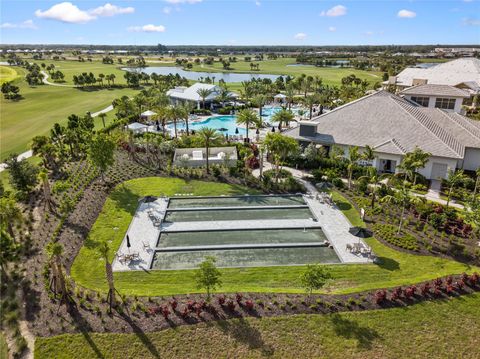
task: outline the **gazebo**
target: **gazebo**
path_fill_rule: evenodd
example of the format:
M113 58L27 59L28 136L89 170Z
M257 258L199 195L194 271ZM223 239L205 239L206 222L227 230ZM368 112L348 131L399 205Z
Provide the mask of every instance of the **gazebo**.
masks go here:
M280 103L282 104L286 102L286 100L287 96L283 94L280 93L274 96L274 102L276 103Z
M148 126L141 123L135 122L132 123L127 125L126 128L134 133L137 133L148 132Z
M140 118L145 121L151 121L152 117L156 115L157 115L157 113L150 110L148 110L141 113Z

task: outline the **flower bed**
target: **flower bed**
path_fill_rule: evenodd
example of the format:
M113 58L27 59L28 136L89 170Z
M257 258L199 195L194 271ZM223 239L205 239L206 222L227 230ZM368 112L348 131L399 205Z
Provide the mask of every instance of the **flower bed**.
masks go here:
M375 236L389 243L402 248L415 251L419 251L419 247L417 241L414 236L404 232L397 234L397 227L392 225L378 223L378 224L373 225L373 228Z

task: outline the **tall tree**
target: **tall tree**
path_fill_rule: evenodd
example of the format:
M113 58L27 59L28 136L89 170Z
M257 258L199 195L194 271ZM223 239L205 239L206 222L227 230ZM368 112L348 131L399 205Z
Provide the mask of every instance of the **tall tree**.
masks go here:
M6 228L11 238L15 241L15 234L13 230L14 226L23 222L23 217L22 212L20 208L13 197L2 197L0 200L0 223L2 228Z
M104 181L104 174L109 167L114 164L114 157L115 143L108 135L104 134L97 134L90 143L88 154L89 158L95 166L99 169L101 173L102 181Z
M314 105L319 103L320 102L320 98L318 94L313 94L311 95L306 95L303 100L303 103L308 107L309 111L309 119L312 119L313 111L313 107Z
M206 99L212 92L212 90L205 88L201 88L197 90L197 94L199 95L202 100L202 108L205 109L205 105Z
M50 211L52 209L52 205L51 192L50 185L48 177L48 171L44 168L40 170L38 177L40 181L42 184L44 195L44 196L45 203Z
M236 123L240 125L244 125L246 128L246 138L249 139L249 127L252 125L256 125L260 123L261 123L261 119L259 117L253 110L249 109L244 109L240 111L239 112L237 116Z
M278 122L278 126L280 130L283 124L287 127L288 127L290 122L294 121L294 114L290 111L285 109L281 109L281 110L275 113L272 117L272 121L277 122Z
M55 295L60 297L60 301L69 301L69 296L67 291L66 280L63 267L61 260L61 257L63 253L63 247L61 244L54 242L50 242L46 249L47 255L48 255L51 274L50 288Z
M281 166L282 162L286 159L286 157L295 153L299 150L299 146L296 140L290 137L284 136L282 134L269 132L265 138L264 143L265 147L271 154L273 156L275 173L275 183L278 184L278 181L281 170Z
M27 161L26 159L18 160L18 154L11 154L5 162L7 164L9 171L10 182L15 189L22 192L26 193L30 191L37 184L37 180L38 168L32 164Z
M397 234L400 234L404 220L405 213L408 208L413 204L419 203L424 201L424 199L420 197L416 196L411 196L409 191L405 186L400 189L395 191L393 195L387 195L381 198L382 202L393 203L400 206L402 208Z
M210 173L209 168L209 149L212 144L219 140L220 136L220 135L215 129L206 127L202 127L198 132L198 134L202 140L204 144L206 151L206 167L207 173Z
M97 116L100 117L102 121L103 127L104 128L106 127L105 120L105 119L107 116L107 114L103 112L102 112Z
M353 173L354 168L358 160L360 160L361 156L359 152L359 148L356 146L351 146L353 147L349 147L348 154L347 158L346 159L348 163L347 167L348 177L348 188L351 189Z
M115 307L116 303L115 294L116 290L114 284L114 280L112 266L109 260L109 253L110 249L108 244L103 241L99 248L99 252L105 261L105 270L106 278L108 283L109 289L107 296L107 301L109 304L109 312L112 313L112 307Z
M446 180L445 178L445 183L448 187L447 200L446 206L449 207L449 205L452 193L455 188L456 187L465 180L466 177L463 170L457 170L457 171L449 169L448 172Z

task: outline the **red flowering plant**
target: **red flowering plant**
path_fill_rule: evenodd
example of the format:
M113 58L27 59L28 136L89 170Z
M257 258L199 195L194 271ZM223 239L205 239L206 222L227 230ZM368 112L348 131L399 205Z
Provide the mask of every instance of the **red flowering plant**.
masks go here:
M245 301L245 308L248 310L252 310L254 307L254 302L250 299L249 299Z
M162 315L163 315L165 319L169 319L168 318L171 313L167 306L164 306L162 309Z
M225 295L220 295L217 300L219 305L222 306L225 304L226 300L226 299Z
M228 309L231 311L234 311L235 309L235 304L232 300L228 300L226 304Z
M175 311L178 305L178 303L176 299L175 298L170 301L170 305L173 311Z
M375 294L374 296L376 304L383 304L381 303L385 302L387 296L387 292L384 290L378 290Z
M241 293L237 293L236 295L236 299L237 303L238 303L240 304L243 298L243 295Z
M401 298L402 294L402 288L400 287L398 287L394 289L391 294L391 300L394 301L395 301Z

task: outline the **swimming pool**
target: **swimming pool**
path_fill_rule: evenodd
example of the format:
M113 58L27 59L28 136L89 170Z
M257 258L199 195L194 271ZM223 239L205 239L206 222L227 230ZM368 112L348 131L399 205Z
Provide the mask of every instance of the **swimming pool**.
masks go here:
M197 131L205 127L216 129L224 134L233 135L237 134L235 130L238 130L238 134L246 135L246 128L238 127L236 123L236 116L227 115L225 116L216 116L210 117L204 120L195 122L189 122L189 131L193 130ZM186 130L185 123L181 122L182 123L177 123L177 131ZM167 127L172 131L174 130L173 124L169 124Z
M168 209L189 208L214 207L241 207L264 206L291 206L306 205L305 201L302 195L283 195L279 196L265 195L251 195L247 196L239 196L217 197L170 198Z

